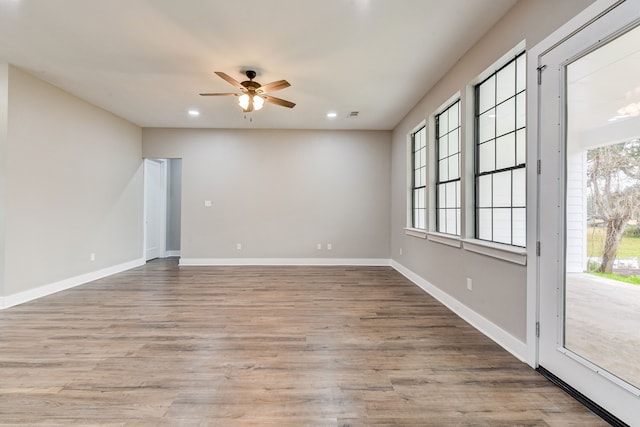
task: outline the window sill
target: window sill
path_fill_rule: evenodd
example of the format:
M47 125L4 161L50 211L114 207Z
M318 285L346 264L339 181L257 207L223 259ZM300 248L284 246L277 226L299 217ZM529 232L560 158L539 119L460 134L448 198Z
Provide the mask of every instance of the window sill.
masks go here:
M417 229L408 227L407 226L404 230L407 235L424 239L428 236L426 230Z
M462 246L462 242L459 236L442 233L434 232L427 232L427 240L431 241L454 247L459 248Z
M473 239L463 239L462 244L463 248L470 251L506 261L516 264L523 265L527 264L527 249L503 244Z

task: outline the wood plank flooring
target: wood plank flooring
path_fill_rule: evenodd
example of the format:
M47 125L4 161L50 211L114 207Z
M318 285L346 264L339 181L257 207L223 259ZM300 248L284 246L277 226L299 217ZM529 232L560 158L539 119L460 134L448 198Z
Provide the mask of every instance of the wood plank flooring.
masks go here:
M0 425L217 426L466 426L590 426L605 425L599 418L466 323L392 269L383 267L200 267L178 268L176 260L156 260L142 267L0 312Z

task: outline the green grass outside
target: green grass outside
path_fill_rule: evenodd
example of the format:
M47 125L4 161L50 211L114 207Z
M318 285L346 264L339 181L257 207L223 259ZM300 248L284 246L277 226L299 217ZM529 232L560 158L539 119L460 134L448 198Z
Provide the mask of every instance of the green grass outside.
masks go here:
M605 232L605 228L599 228L589 227L587 233L587 253L589 257L601 257L603 252ZM638 257L640 260L640 237L627 237L623 236L617 253L617 258L629 258Z
M636 276L622 276L615 274L603 273L595 272L591 272L591 274L601 277L602 277L618 281L632 284L636 285L640 285L640 277Z
M589 227L587 233L587 251L589 257L601 257L603 252L605 233L605 229ZM631 258L636 257L640 259L640 237L631 237L623 236L617 254L617 258ZM611 273L600 273L593 271L589 271L593 275L636 285L640 285L640 276L623 276Z

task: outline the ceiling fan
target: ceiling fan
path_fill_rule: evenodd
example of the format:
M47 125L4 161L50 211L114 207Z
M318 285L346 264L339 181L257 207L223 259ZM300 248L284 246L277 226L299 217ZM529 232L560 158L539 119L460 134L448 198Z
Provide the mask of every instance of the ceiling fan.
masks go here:
M264 85L253 80L256 76L256 72L248 69L245 73L249 80L239 82L225 73L217 71L214 73L244 93L200 93L201 96L239 96L239 104L242 108L244 112L250 112L260 110L265 102L289 108L293 108L296 104L292 102L265 94L289 87L291 85L285 80L280 80Z

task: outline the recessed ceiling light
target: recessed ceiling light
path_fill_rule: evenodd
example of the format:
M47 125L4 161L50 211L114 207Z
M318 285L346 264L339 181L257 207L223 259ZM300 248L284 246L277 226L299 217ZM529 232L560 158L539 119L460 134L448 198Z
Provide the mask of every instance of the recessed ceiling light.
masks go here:
M337 117L337 113L333 112L330 112L326 114L327 118L335 118Z
M188 114L191 116L196 117L200 115L200 112L197 110L192 109L188 111Z

